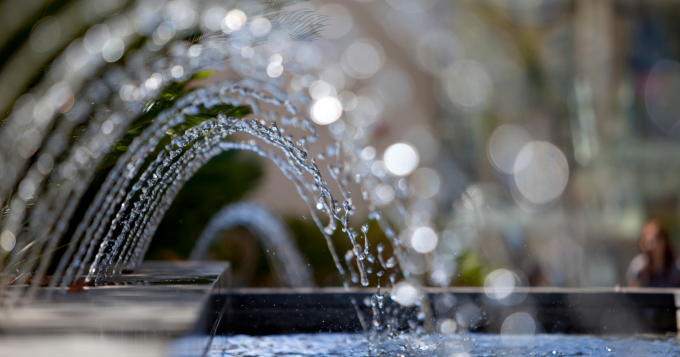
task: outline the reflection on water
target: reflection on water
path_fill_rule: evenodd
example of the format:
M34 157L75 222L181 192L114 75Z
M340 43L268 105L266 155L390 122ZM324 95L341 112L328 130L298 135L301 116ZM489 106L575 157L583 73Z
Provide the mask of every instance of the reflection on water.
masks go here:
M401 356L440 356L463 357L524 356L609 356L613 357L644 356L677 356L680 352L680 343L676 337L649 335L631 337L627 336L607 337L552 335L538 335L530 337L477 334L461 334L439 335L415 338L410 335L403 335L401 339L391 340L378 344L368 343L363 334L325 333L305 334L254 336L239 335L215 337L208 356L258 356L262 357L288 355L297 356L361 356L382 354Z

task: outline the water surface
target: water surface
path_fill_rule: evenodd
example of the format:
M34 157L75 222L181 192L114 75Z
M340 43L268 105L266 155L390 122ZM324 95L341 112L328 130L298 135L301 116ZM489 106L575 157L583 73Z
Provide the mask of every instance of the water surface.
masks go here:
M461 334L439 335L414 338L407 335L397 340L391 340L380 343L369 343L363 334L329 333L301 334L256 336L239 335L215 337L208 356L257 356L261 357L280 356L375 356L379 355L402 356L488 357L503 356L584 356L631 357L652 356L680 356L680 341L674 336L664 336L650 335L605 337L564 335L506 336L487 334Z

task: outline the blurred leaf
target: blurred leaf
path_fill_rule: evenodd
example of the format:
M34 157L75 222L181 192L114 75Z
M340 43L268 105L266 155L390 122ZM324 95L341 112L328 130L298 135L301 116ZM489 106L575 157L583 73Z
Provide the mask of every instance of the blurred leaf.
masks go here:
M192 79L201 79L206 78L214 74L214 70L209 70L207 71L206 71L194 74L191 78Z
M481 259L475 251L469 250L461 254L458 260L459 265L458 278L454 280L453 285L460 286L482 286L484 278L489 271L488 267L483 266Z

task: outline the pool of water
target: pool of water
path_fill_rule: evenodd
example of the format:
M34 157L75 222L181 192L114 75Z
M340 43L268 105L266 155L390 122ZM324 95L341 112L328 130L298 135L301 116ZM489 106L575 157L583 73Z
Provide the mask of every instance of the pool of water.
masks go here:
M370 342L361 334L327 333L301 334L256 336L239 335L229 336L215 336L208 355L213 357L222 356L256 356L260 357L279 356L376 356L380 355L399 356L485 357L507 356L604 356L615 357L680 356L680 340L674 336L643 335L606 337L597 336L553 335L541 334L532 336L524 335L460 334L420 336L416 338L406 335L399 339L385 341L381 343Z

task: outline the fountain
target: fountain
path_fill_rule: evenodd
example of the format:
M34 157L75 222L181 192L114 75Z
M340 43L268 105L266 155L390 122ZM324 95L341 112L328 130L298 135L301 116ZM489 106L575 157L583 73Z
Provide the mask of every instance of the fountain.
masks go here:
M4 257L0 263L0 304L5 315L3 329L17 331L15 316L52 301L67 301L66 291L81 291L95 287L131 283L152 284L165 269L141 264L150 241L168 207L181 188L208 160L228 150L248 150L274 162L291 182L310 209L310 215L326 239L339 274L346 272L329 238L340 222L354 248L345 255L346 262L353 264L351 280L368 286L368 271L363 260L374 261L366 233L363 228L364 248L348 221L355 208L348 189L351 174L348 165L356 154L351 141L339 142L312 156L309 147L319 139L315 125L298 110L311 102L304 93L286 93L281 87L292 73L304 73L304 68L288 61L284 76L282 55L268 53L293 41L308 41L317 37L325 19L311 11L284 9L295 1L243 1L223 5L198 2L120 2L49 9L53 15L41 20L2 72L6 79L0 107L11 110L0 131L0 201L4 212L0 226L0 248ZM263 231L286 262L287 280L293 286L310 285L308 271L299 268L299 258L273 239L272 231ZM96 174L105 176L81 219L74 221L75 213ZM222 285L224 265L203 273L182 273L207 278L207 286ZM336 202L317 163L322 161L340 190L343 202ZM30 4L11 3L7 6L29 20L37 9ZM230 77L201 87L194 87L197 80L210 76L216 69ZM46 74L29 85L28 81L39 66L46 68ZM335 115L332 108L316 109L317 115ZM253 139L232 141L235 133L244 133ZM358 183L366 178L358 175L350 180ZM206 243L202 241L197 248L197 257ZM389 227L386 234L397 241ZM327 217L324 224L317 212ZM270 63L258 61L269 56ZM386 224L375 211L374 217Z
M361 126L333 125L335 143L321 148L319 125L342 123L343 105L335 94L317 98L287 88L293 79L313 72L285 52L290 43L317 39L324 25L324 16L295 6L298 0L237 0L233 1L84 1L72 6L55 5L17 45L0 36L0 46L18 46L14 56L5 60L0 77L0 110L10 113L0 128L0 266L0 328L5 333L41 328L52 334L89 305L93 316L110 310L113 314L92 320L74 318L66 331L140 337L139 326L151 326L148 335L163 336L148 351L191 330L191 334L171 345L181 354L240 354L243 347L260 354L290 353L365 354L364 346L371 353L469 356L482 350L498 351L498 343L527 347L511 335L533 335L541 332L598 333L677 332L675 296L670 292L529 290L515 271L500 271L484 289L446 289L452 274L445 259L430 259L430 280L442 286L441 290L422 288L408 266L418 259L427 259L437 244L437 236L424 217L412 215L403 205L385 170L405 175L417 168L418 153L406 143L389 146L383 167L359 172L352 167L370 154ZM145 263L143 259L162 218L185 183L214 157L230 150L250 151L273 162L294 186L326 241L332 261L345 280L344 288L313 290L310 275L280 221L260 207L244 203L226 207L210 220L191 257L199 260L217 233L235 225L246 225L279 257L272 262L290 289L263 291L229 288L228 264L191 263L172 265ZM1 36L25 27L44 5L42 1L15 1L2 5L18 14ZM572 341L540 337L528 351L565 349ZM630 343L649 351L651 342L595 340L587 342L598 348L624 348ZM229 334L313 333L321 331L340 332L336 335L222 338ZM370 245L369 225L377 224L392 244L390 257L384 245ZM362 199L372 221L356 231L349 222ZM343 255L337 254L330 236L340 227L353 247ZM90 202L82 201L98 174L102 177ZM464 197L476 210L475 192L466 190ZM453 334L457 332L497 332L499 336ZM662 354L675 349L673 341L662 341ZM405 165L390 167L390 163L407 157ZM377 288L368 288L371 276L377 281ZM173 309L182 316L163 316ZM135 315L150 309L153 316ZM128 316L114 316L123 310Z
M127 126L136 124L141 132L134 138L109 172L72 237L52 277L50 287L59 285L63 290L86 271L85 282L98 282L125 269L133 270L143 257L150 239L169 204L182 186L202 165L221 152L234 149L253 151L275 162L295 184L301 196L310 204L312 218L322 227L313 205L319 206L330 217L323 234L334 232L340 213L314 161L307 153L307 143L316 141L317 134L310 120L299 116L293 102L305 98L289 98L277 89L277 82L234 56L241 48L236 46L245 34L230 29L190 42L202 32L195 18L202 10L197 3L185 8L162 7L172 18L148 16L149 5L139 4L86 33L53 62L51 75L18 101L4 128L6 149L3 153L3 201L9 212L2 221L3 250L10 253L3 263L3 294L9 281L21 286L33 273L30 288L22 294L26 304L33 297L48 267L55 249L68 226L74 210L96 170L116 141L123 139ZM280 11L285 2L246 2L233 15L237 21L259 16L269 24L269 39L290 41L314 38L322 20L305 11L290 12ZM222 66L225 58L230 58L230 68L252 75L240 80L231 80L195 90L184 89L194 73L211 66ZM252 141L232 142L224 140L236 132L245 132L282 151L286 159ZM116 62L124 55L125 41L133 41L140 32L151 36L141 39L140 47L126 54L126 67L112 65L100 68L108 62ZM87 130L70 148L64 147L72 130L90 116L95 117L85 123ZM309 133L295 140L277 125L276 121ZM9 294L3 301L4 306L13 306L21 295ZM240 119L251 113L271 121L271 127L255 119ZM129 22L149 26L134 32ZM346 214L352 210L351 200L342 204ZM15 142L26 131L30 142ZM35 147L29 155L15 151ZM45 115L34 124L37 112ZM21 223L26 217L30 222L25 228ZM175 39L169 35L182 29ZM77 95L81 87L86 98Z

